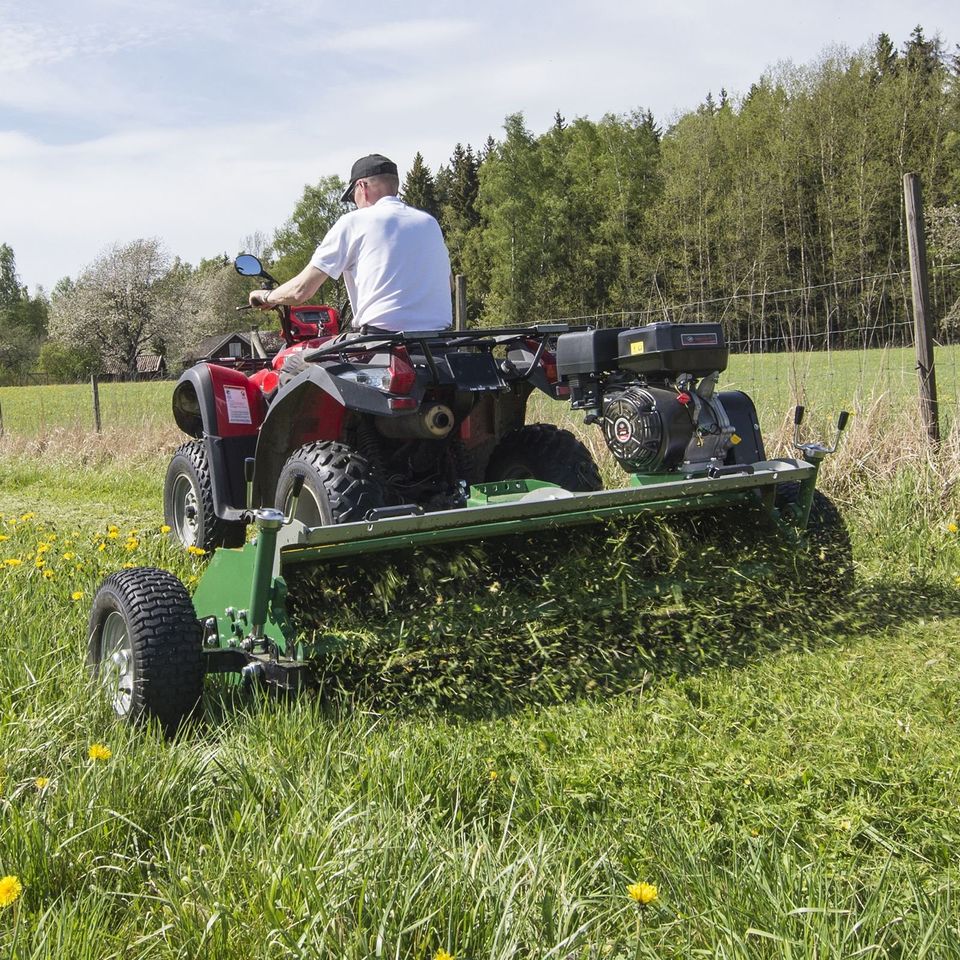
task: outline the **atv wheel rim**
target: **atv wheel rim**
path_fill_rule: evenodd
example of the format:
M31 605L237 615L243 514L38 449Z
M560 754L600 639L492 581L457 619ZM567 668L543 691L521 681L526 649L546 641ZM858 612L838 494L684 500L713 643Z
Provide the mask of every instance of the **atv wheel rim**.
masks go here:
M173 488L173 499L174 527L177 535L184 546L196 546L198 537L199 515L199 505L196 491L193 484L188 476L181 474L176 478Z
M99 666L100 681L104 691L115 712L122 717L128 716L132 708L134 689L134 671L133 650L125 618L117 611L110 613L104 622L101 635Z
M297 504L297 508L294 518L310 528L326 525L321 509L314 495L304 486ZM292 496L288 496L284 505L284 513L288 512L292 502Z

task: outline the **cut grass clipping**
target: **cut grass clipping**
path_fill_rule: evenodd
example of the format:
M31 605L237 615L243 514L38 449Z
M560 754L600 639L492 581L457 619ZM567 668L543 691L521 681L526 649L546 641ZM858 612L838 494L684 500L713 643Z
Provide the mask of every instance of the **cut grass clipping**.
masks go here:
M287 574L293 618L314 642L345 637L346 644L317 661L318 680L325 697L357 699L377 707L441 705L458 711L488 713L529 703L556 702L576 695L627 690L641 683L647 671L683 672L711 664L737 662L765 647L821 636L839 614L831 600L853 579L849 547L828 553L818 545L806 545L762 517L758 510L741 509L667 519L654 517L488 540L379 554L315 566L293 567Z

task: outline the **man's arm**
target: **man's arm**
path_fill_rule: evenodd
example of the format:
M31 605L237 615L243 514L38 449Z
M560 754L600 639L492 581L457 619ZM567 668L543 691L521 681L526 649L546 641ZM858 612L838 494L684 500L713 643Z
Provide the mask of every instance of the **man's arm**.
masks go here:
M249 302L251 306L266 309L280 304L291 305L298 305L307 301L316 293L328 278L327 274L312 265L308 264L299 274L271 291L262 289L252 291L249 296Z

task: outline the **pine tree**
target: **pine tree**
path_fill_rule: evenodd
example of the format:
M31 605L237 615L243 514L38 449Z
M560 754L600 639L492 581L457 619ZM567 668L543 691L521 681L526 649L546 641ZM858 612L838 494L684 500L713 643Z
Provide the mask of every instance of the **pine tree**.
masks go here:
M413 163L404 180L402 191L402 197L407 204L427 212L439 219L440 208L437 199L434 178L421 153L417 152L414 158Z
M897 50L888 34L882 32L877 38L873 53L873 63L876 79L881 80L896 75L899 65L899 60Z
M0 246L0 307L11 306L20 302L26 295L26 290L20 283L16 270L14 250L7 244L3 242Z

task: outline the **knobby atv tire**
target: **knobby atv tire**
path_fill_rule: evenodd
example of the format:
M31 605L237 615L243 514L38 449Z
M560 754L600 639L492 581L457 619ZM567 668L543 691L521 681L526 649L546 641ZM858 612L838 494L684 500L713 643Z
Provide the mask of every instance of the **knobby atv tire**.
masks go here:
M181 582L169 572L149 567L141 567L116 573L105 580L95 596L89 622L87 664L93 678L104 690L118 716L132 723L154 718L170 736L193 714L201 698L204 674L201 627L188 592Z
M164 483L164 520L184 547L195 546L210 553L221 546L230 548L244 546L246 530L244 523L224 520L215 515L211 473L203 440L192 440L181 445L175 452L167 471Z
M363 520L369 510L384 506L385 501L382 486L373 476L369 461L350 447L338 442L325 441L306 444L295 450L285 463L278 480L276 502L284 511L288 511L294 479L301 474L304 478L304 485L300 497L296 518L311 526L336 524Z
M854 566L850 536L842 515L833 500L820 490L815 490L807 526L803 537L815 565L816 588L826 593L838 596L845 596L854 587ZM778 486L775 502L777 507L782 511L799 502L800 484L791 482Z
M488 482L513 479L532 479L552 483L572 492L589 492L602 490L602 480L596 464L590 452L572 433L549 424L530 424L506 434L493 451L487 466L485 478Z

